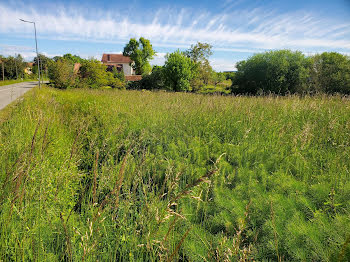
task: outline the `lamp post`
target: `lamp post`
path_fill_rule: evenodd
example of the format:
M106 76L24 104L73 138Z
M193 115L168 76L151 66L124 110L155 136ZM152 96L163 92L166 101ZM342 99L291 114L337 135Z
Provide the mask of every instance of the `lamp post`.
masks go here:
M35 22L23 20L24 19L18 19L23 22L30 23L34 24L35 36L36 49L37 57L38 72L39 82L39 89L41 86L40 77L40 73L39 58L37 43L36 29L36 25Z
M2 65L2 79L4 82L4 63L1 59L0 62Z

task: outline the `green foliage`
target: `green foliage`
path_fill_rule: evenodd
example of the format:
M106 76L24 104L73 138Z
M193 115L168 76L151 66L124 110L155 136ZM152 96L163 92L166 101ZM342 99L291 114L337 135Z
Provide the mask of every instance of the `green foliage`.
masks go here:
M347 56L334 52L325 52L321 54L313 56L311 59L311 78L314 90L318 92L335 93L350 94L350 60Z
M11 56L6 57L1 57L2 62L3 60L4 66L4 73L5 79L17 79L24 78L25 75L24 70L26 68L27 64L24 60L22 56L19 54L15 57ZM0 64L0 68L1 80L2 78L2 67Z
M52 63L50 63L48 69L48 73L50 80L50 81L56 88L63 89L71 88L75 86L76 75L74 75L73 69L73 65L68 61L64 59L60 59L56 62Z
M89 59L91 60L86 60L82 62L79 72L80 77L80 81L79 85L82 87L99 88L108 85L109 81L113 78L114 78L112 73L107 73L106 70L106 66L102 64L98 61L94 59Z
M210 44L206 43L197 42L197 44L195 45L191 45L191 48L185 52L185 56L186 55L191 58L192 61L196 63L200 63L207 62L209 57L214 53L211 51L212 47Z
M125 79L124 81L120 80L121 76L120 76L121 74L119 73L116 75L111 72L107 72L107 85L113 88L116 88L121 89L125 88ZM123 74L122 76L124 76Z
M121 82L125 82L125 76L123 70L119 72L118 71L114 66L113 69L113 74L114 78L118 78Z
M46 56L42 54L39 54L40 67L41 77L43 78L47 78L48 76L48 70L50 66L53 61L49 58ZM37 57L35 57L32 69L32 74L36 76L38 73L38 68Z
M62 58L71 62L72 64L77 63L81 63L85 61L85 59L83 59L79 56L70 54L70 53L63 55L63 57ZM58 59L56 56L54 59Z
M248 60L237 63L237 72L235 75L232 92L237 93L257 94L262 93L272 93L284 95L288 93L302 93L306 91L306 81L309 75L309 61L300 51L293 52L289 50L277 50L254 55L250 58Z
M183 53L178 50L172 53L166 55L166 59L164 67L164 73L167 84L171 90L176 91L191 91L190 81L195 77L196 72L195 70L196 66L194 62L188 57Z
M214 82L213 76L215 76L215 73L211 67L208 59L212 54L212 50L211 52L212 47L210 44L198 42L196 45L191 45L191 48L185 52L185 56L186 55L194 62L195 66L195 76L191 82L192 90L197 91L201 89L204 85L208 85L210 82Z
M123 55L125 56L129 56L134 62L132 65L137 75L142 75L149 74L151 71L151 67L149 63L149 62L153 57L155 54L155 52L149 40L142 37L141 36L138 42L135 38L130 39L129 43L124 47Z
M129 84L129 88L132 89L139 89L152 90L167 89L167 87L165 81L165 76L163 67L159 66L154 66L150 75L144 75L143 77L140 81L136 81Z
M207 96L183 93L112 90L62 90L44 88L29 91L24 99L0 114L0 260L39 261L280 261L348 261L350 256L350 205L349 158L348 154L350 111L349 100L339 97L257 97Z
M235 77L235 72L223 72L223 76L224 75L226 80L230 80L229 79L233 82Z

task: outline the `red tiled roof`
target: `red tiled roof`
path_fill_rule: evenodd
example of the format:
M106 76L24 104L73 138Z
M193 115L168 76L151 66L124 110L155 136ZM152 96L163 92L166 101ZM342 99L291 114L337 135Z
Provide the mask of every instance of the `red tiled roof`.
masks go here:
M142 79L142 75L131 75L129 76L125 76L125 80L128 81L138 81Z
M103 54L102 57L101 61L104 63L131 63L132 61L129 56L124 56L121 54ZM110 59L108 61L108 55Z
M28 66L31 67L35 64L32 62L28 62Z

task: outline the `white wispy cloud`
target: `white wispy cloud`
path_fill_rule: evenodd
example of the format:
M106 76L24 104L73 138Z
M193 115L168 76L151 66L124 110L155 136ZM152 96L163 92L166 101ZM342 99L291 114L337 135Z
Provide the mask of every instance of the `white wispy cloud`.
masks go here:
M294 48L335 49L339 48L350 49L349 31L350 23L339 23L304 12L277 14L272 10L266 11L258 8L251 10L242 10L214 15L206 11L196 13L185 9L178 11L172 9L157 11L151 16L153 20L138 21L114 12L101 15L97 15L93 18L89 17L81 10L58 7L53 13L39 13L32 8L18 9L0 4L0 32L25 35L32 35L32 25L20 22L17 18L34 19L37 23L39 36L52 39L123 42L131 37L143 36L149 38L155 45L181 48L197 41L208 42L218 49L225 50ZM235 1L227 1L227 4L235 4Z

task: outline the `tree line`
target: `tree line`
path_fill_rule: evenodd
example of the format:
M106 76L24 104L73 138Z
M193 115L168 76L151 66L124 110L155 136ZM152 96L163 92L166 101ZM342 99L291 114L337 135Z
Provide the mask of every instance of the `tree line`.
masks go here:
M220 73L213 70L209 63L209 58L212 53L212 46L208 44L199 42L186 51L176 51L166 55L166 60L164 66L155 66L150 74L144 75L143 80L131 84L129 88L144 89L162 89L176 91L199 92L203 91L209 85L218 85L226 80L230 80L229 92L227 92L217 89L218 92L224 93L254 95L271 94L285 95L290 94L312 94L323 93L332 94L336 93L343 94L350 94L350 57L336 52L326 52L310 56L305 56L301 51L282 50L278 50L255 54L246 60L241 61L236 64L237 71L230 73Z
M1 66L1 80L2 80L4 76L4 80L20 79L25 78L29 78L30 76L29 75L25 73L25 68L28 67L28 63L24 61L24 58L19 54L15 56L9 56L7 57L0 55L0 60L3 64ZM3 71L2 69L3 66Z
M232 93L237 94L249 94L254 95L271 93L283 95L290 94L305 94L326 93L331 94L335 93L346 94L350 94L350 58L337 52L326 52L310 56L305 56L301 51L277 50L254 55L248 59L237 63L237 71L234 78L232 86Z
M106 66L95 59L84 59L76 55L68 54L57 56L51 59L41 54L39 56L40 66L55 87L63 89L68 88L97 88L106 87L153 90L160 89L179 92L179 91L205 93L214 92L229 94L245 94L249 95L272 94L284 95L289 94L309 94L324 93L331 94L335 93L350 94L350 57L336 52L329 52L308 56L299 51L283 50L278 50L255 54L249 58L236 64L237 71L224 73L214 71L209 62L209 58L213 54L211 45L199 42L184 51L177 50L166 55L164 66L151 66L150 62L156 54L149 40L142 37L138 40L133 37L124 47L123 55L128 56L133 60L132 66L136 73L143 76L140 81L132 82L126 82L123 73L116 70L108 71ZM22 77L26 64L19 54L17 57L0 58L4 61L6 79L14 79L19 72ZM37 75L37 58L34 58L33 75ZM79 62L79 68L73 67Z

